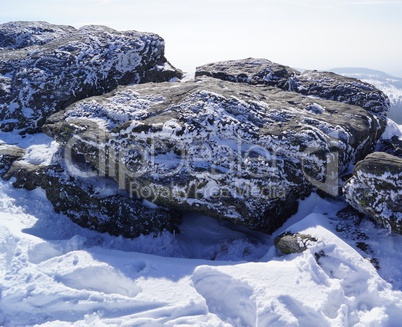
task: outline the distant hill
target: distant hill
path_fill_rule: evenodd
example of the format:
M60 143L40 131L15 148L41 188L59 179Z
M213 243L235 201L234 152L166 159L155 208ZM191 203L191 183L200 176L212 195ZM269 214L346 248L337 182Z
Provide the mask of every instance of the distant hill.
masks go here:
M348 67L343 68L338 68L330 69L332 72L346 76L356 78L369 83L373 85L384 92L390 99L391 103L391 110L389 115L389 119L390 118L399 124L402 124L402 78L392 76L388 74L381 71L366 68Z

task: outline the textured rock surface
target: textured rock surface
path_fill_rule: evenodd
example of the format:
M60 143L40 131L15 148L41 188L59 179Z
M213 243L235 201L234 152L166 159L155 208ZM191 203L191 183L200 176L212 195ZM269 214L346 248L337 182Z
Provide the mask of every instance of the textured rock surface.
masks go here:
M181 77L181 72L169 65L164 56L164 40L155 34L131 31L121 32L102 26L88 26L78 29L36 22L12 23L0 25L0 61L0 129L4 131L19 129L25 132L35 132L44 122L47 117L80 99L110 91L120 84L167 81L175 77Z
M328 72L306 71L302 73L289 67L278 64L265 59L261 59L247 58L249 59L227 61L208 64L196 68L196 76L209 76L224 80L253 84L259 84L275 86L286 90L330 100L338 101L360 106L373 113L382 116L386 115L389 110L390 103L385 94L377 89L372 85L359 80L343 76Z
M14 22L11 22L0 25L0 49L3 48L2 50L9 49L19 49L35 45L43 45L57 38L63 37L70 33L75 32L75 28L70 26L58 25L50 24L46 22L37 22L18 21Z
M365 109L374 114L383 117L388 113L390 105L388 97L381 91L377 89L372 85L353 78L350 78L329 72L306 71L297 77L296 87L293 91L306 95L313 96L360 106Z
M402 158L402 139L398 138L398 136L394 136L390 139L384 139L380 140L378 145L377 146L376 150L379 152L385 152L391 155L396 156L400 158Z
M382 152L376 152L369 155L363 160L357 163L352 178L348 180L344 187L344 192L346 200L357 210L368 215L381 223L391 227L396 233L402 233L402 159Z
M266 59L247 58L243 60L237 60L218 62L204 65L196 68L196 77L207 76L233 82L246 83L254 85L260 84L279 87L286 90L291 90L296 86L291 82L301 73L287 66L275 63Z
M91 179L90 183L71 177L60 165L41 166L30 164L22 160L14 162L2 177L6 180L15 179L13 183L14 187L30 190L40 187L46 191L46 196L53 205L56 212L61 212L67 216L74 222L83 227L96 230L100 232L107 232L113 235L120 235L131 238L142 234L157 233L165 229L171 231L176 229L175 225L181 222L180 214L160 208L151 209L143 206L141 200L130 199L126 196L117 194L116 186L105 179ZM0 160L1 164L7 158L3 157Z
M26 151L20 147L6 144L1 144L0 147L0 175L3 176L9 169L14 161L20 159L25 155Z
M337 195L339 174L351 164L365 157L373 148L384 129L386 122L360 107L338 102L309 97L263 85L253 86L241 83L232 83L206 77L196 81L137 85L122 87L108 94L77 102L64 111L52 116L44 128L45 132L64 144L68 152L78 168L83 164L89 164L101 174L110 176L134 196L147 199L163 206L199 212L226 219L260 230L271 232L281 225L296 209L298 200L308 195L312 189L318 188L332 195Z
M298 233L294 234L288 232L279 235L275 238L274 243L275 247L280 253L285 254L300 253L304 251L308 248L309 243L313 242L317 242L317 239L312 237L311 235L302 234Z

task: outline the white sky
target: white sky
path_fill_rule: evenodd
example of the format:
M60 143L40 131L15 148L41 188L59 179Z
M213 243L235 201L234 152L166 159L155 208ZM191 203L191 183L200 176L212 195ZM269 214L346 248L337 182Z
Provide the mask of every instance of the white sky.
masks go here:
M44 20L51 23L72 25L78 27L88 24L103 24L119 30L136 30L159 33L166 41L166 55L172 64L185 71L194 71L196 66L211 62L229 59L239 59L249 57L261 57L296 68L315 69L326 69L338 67L364 67L381 70L402 77L402 0L284 0L95 0L0 0L0 23L16 20Z

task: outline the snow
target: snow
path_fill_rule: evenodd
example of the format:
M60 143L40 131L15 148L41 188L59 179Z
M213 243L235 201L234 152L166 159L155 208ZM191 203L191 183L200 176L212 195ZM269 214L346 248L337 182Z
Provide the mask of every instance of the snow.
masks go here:
M402 318L402 256L401 252L402 236L392 234L365 218L357 228L368 236L367 242L373 249L381 268L377 270L356 246L352 238L338 231L336 227L339 221L335 213L346 206L342 201L322 199L316 193L301 202L298 212L292 217L272 236L252 231L197 214L187 214L179 234L161 233L157 238L150 235L131 240L83 229L74 224L66 217L54 212L42 189L31 191L14 189L10 182L0 181L0 325L11 326L271 326L398 326ZM2 134L0 140L27 148L27 162L47 163L58 145L44 135L19 137ZM316 239L304 253L279 256L273 245L273 237L286 230L313 235ZM398 132L395 125L389 122L386 134Z
M382 135L382 139L390 139L394 136L396 136L401 139L402 137L402 125L399 125L390 119L388 119L387 122L387 126L384 133Z
M50 143L44 144L33 145L29 146L26 150L25 161L32 164L39 165L44 164L42 165L47 165L51 164L51 160L52 156L56 153L59 148L59 144L55 141L51 141Z

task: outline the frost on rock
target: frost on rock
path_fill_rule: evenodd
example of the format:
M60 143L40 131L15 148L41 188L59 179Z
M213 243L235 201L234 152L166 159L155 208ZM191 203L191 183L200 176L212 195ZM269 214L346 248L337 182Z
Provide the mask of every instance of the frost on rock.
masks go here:
M266 59L247 58L243 60L237 60L218 62L205 65L196 68L196 77L208 76L233 82L246 83L254 85L261 84L279 87L288 90L293 89L292 82L296 75L300 74L298 71L289 67L275 63Z
M347 182L344 187L344 192L346 200L356 209L383 224L392 228L392 230L398 233L402 233L402 159L383 152L376 152L369 155L363 160L357 163L352 177Z
M15 22L0 25L0 129L4 131L19 130L26 132L35 132L43 125L47 117L80 99L109 92L121 84L168 81L175 77L180 78L181 72L169 65L164 56L164 40L156 34L131 31L119 32L103 26L86 26L77 30L73 27L52 25L40 22Z
M369 83L328 72L308 71L301 73L296 70L286 66L275 63L265 59L247 58L249 59L225 61L213 63L198 67L196 70L196 76L208 76L229 81L243 83L268 85L278 87L285 90L299 93L305 95L318 97L324 99L332 100L360 106L383 119L389 110L390 102L387 96L382 92Z
M44 131L69 148L75 156L81 158L97 170L98 174L111 177L133 197L144 198L158 205L183 211L191 211L229 220L262 231L273 232L296 210L298 200L307 196L316 188L335 197L338 193L339 176L349 165L363 158L371 152L383 130L382 122L363 108L343 103L313 98L263 85L253 86L241 83L232 83L204 77L195 81L136 85L121 87L109 94L80 101L49 118Z
M37 21L39 22L16 21L2 24L0 28L0 50L11 49L19 49L35 45L43 45L53 40L64 36L75 31L75 28L70 26L56 25L45 22Z
M317 239L309 235L305 234L301 234L299 233L293 234L289 232L285 232L276 237L274 241L274 245L279 252L285 255L287 254L298 253L305 251L312 242L317 242Z
M7 162L8 157L4 155L13 156L14 160L2 176L3 180L13 180L13 187L31 190L38 188L45 190L47 199L52 203L55 212L64 214L77 224L83 227L101 232L106 232L112 235L120 235L131 238L147 234L157 234L165 229L172 232L176 229L175 225L180 222L181 216L176 212L166 210L162 208L147 208L142 205L142 201L138 199L132 199L118 193L117 187L106 180L101 178L94 178L89 182L79 178L73 178L62 166L62 162L54 162L48 165L37 165L29 163L14 155L18 148L8 147L7 151L2 151L4 157L0 157L0 162ZM20 148L19 152L24 151Z

